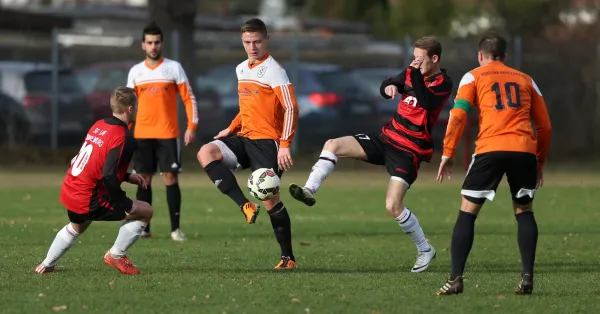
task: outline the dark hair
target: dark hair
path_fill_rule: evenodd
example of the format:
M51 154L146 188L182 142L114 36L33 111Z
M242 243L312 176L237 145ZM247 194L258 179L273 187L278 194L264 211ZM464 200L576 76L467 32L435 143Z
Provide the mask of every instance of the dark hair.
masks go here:
M494 32L490 32L485 35L479 40L478 49L490 57L494 60L503 60L506 54L507 45L507 41L499 34Z
M436 36L427 36L421 38L416 41L415 40L414 47L416 48L423 49L427 51L427 54L430 58L437 54L438 57L438 61L441 60L442 51L442 47L441 43Z
M247 21L243 24L241 28L241 32L242 34L246 32L259 32L265 37L267 37L267 28L264 22L258 18L254 18Z
M145 40L145 36L148 35L160 35L161 41L163 41L164 37L163 33L160 27L154 22L152 22L143 29L142 40L143 43Z

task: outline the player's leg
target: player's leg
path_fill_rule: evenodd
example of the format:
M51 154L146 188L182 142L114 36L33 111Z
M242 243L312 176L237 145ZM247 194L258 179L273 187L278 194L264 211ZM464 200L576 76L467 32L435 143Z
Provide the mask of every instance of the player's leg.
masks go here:
M496 190L504 174L505 170L501 160L497 159L497 153L493 152L479 155L474 155L470 166L464 181L461 192L462 198L461 206L453 231L451 241L451 271L450 276L446 283L435 293L438 295L446 295L463 293L463 275L467 259L474 241L474 231L475 221L480 210L487 199L491 201L494 199Z
M178 182L178 174L181 168L181 160L180 156L181 150L180 143L180 139L175 139L157 140L157 148L156 152L158 159L158 166L166 186L166 198L170 216L171 228L171 239L175 241L183 241L187 240L180 227L181 201L181 191Z
M263 206L267 209L272 226L274 234L281 250L280 261L275 267L275 269L291 269L296 268L296 264L295 257L293 253L292 243L291 220L286 207L280 199L279 193L272 199L263 202ZM283 175L283 171L279 170L277 158L278 152L278 143L272 140L255 140L243 139L244 145L249 158L250 166L253 171L260 168L267 168L274 169L281 179Z
M137 186L136 199L147 203L151 205L153 197L152 194L152 179L157 169L156 140L152 139L138 139L137 144L138 146L134 154L133 161L133 167L136 173L142 176L145 180L147 184L147 189L140 186ZM148 224L141 236L145 238L151 237L150 224Z
M54 272L57 261L75 244L76 240L90 225L92 221L87 219L85 215L76 214L68 211L69 215L70 223L64 226L57 234L49 249L46 257L42 263L35 268L35 272L39 274Z
M376 143L372 142L379 139L377 137L375 140L373 135L358 134L354 136L348 136L327 140L317 162L313 166L308 179L303 187L293 183L291 184L289 189L292 197L308 206L313 206L316 202L314 196L325 179L332 173L339 158L351 158L363 160L370 160L372 157L367 155L367 148L373 148Z
M119 212L115 210L110 211L106 215L97 218L98 220L109 221L116 221L125 220L120 228L116 239L113 245L105 255L104 258L105 263L117 269L122 273L132 275L140 272L131 262L127 256L127 251L137 240L146 226L152 218L153 214L153 210L152 206L145 202L134 200L132 209L129 213Z
M248 200L242 191L232 171L248 167L248 160L241 137L234 136L218 140L216 140L202 146L197 155L198 160L210 179L222 193L226 195L236 203L246 218L247 223L253 224L259 212L259 207Z
M533 211L533 202L537 178L537 162L535 154L513 152L515 153L509 153L511 161L508 165L507 170L507 180L509 184L511 192L515 217L518 225L517 240L521 256L522 265L521 280L515 291L518 294L531 294L533 290L534 268L538 235L538 228Z
M413 272L420 272L425 271L436 256L436 251L427 241L417 216L404 205L404 198L410 186L413 184L417 177L420 162L417 157L409 153L388 147L387 146L385 156L385 162L386 168L391 177L389 183L386 198L386 208L402 229L411 239L415 244L418 252L416 261L411 270Z

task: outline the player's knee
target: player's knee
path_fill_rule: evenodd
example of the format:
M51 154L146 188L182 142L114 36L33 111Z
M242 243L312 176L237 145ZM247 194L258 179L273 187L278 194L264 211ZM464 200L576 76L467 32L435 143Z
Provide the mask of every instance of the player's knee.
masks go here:
M169 186L173 185L177 183L178 183L178 173L176 172L167 172L163 173L163 179L166 185Z
M527 197L519 199L513 199L513 203L514 213L516 215L529 211L533 211L533 207L532 205L533 203L531 198Z
M334 154L336 154L339 149L339 140L337 139L330 139L325 142L323 149Z
M402 201L397 198L393 197L387 197L386 200L386 208L389 214L393 217L397 217L401 215L404 209L404 207L402 203Z
M132 214L136 215L141 220L149 222L152 218L154 213L153 208L149 203L141 201L136 200L135 203L135 210Z
M279 202L280 204L280 199L279 195L276 195L275 197L269 200L263 201L263 204L267 211L269 211L275 207Z
M203 145L200 149L197 155L197 157L202 167L204 167L210 163L211 162L217 160L222 160L223 156L219 149L216 145L212 143L208 143L208 144Z

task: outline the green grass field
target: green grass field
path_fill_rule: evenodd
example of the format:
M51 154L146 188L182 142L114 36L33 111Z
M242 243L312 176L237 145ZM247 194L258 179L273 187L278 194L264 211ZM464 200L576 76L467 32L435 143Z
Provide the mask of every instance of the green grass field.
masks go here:
M155 211L152 239L140 239L128 254L143 273L137 276L124 276L103 263L103 255L115 239L119 223L95 223L59 263L57 273L39 276L32 270L43 259L56 232L67 223L67 217L57 198L62 173L30 173L0 172L0 266L0 313L366 313L572 313L599 313L600 293L597 243L599 234L600 211L596 202L600 184L594 174L547 174L547 185L537 194L536 215L540 231L534 296L514 296L513 291L519 279L520 262L516 239L516 226L507 189L502 186L495 202L488 202L477 222L475 244L467 266L465 293L459 296L436 297L434 293L445 281L449 267L450 237L459 206L460 174L446 185L434 184L432 173L423 173L406 199L407 205L417 214L430 242L438 250L438 256L428 271L418 274L410 273L416 251L412 243L385 211L384 202L387 177L383 169L372 168L375 172L336 172L319 192L317 205L311 209L293 201L286 192L283 197L292 217L295 251L299 268L288 273L271 270L278 261L279 251L266 213L262 212L255 225L247 225L231 201L217 191L202 172L186 173L181 178L183 190L182 227L189 237L188 243L174 243L169 238L169 225L164 189L159 181L154 183ZM304 175L291 172L282 179L285 186L294 181L303 183ZM126 186L130 195L135 195L133 186Z

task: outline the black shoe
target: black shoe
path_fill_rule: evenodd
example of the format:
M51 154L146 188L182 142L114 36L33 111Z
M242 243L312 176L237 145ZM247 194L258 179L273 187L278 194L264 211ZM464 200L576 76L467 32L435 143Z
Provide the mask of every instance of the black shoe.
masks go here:
M533 276L528 274L525 274L522 278L521 282L520 283L515 290L516 295L531 295L533 290Z
M290 184L289 189L289 191L292 197L310 207L311 206L315 205L316 201L312 192L307 189L296 184Z
M463 284L463 280L462 276L460 276L453 280L447 280L445 284L436 292L436 295L440 296L441 295L448 295L461 294L463 291L464 286Z

